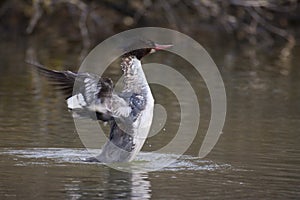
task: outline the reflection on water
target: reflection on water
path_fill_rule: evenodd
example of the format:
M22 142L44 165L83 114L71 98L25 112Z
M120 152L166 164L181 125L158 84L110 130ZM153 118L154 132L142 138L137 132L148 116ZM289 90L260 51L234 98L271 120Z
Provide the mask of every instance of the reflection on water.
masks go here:
M38 199L51 197L48 192L59 189L60 193L66 193L62 196L56 193L52 194L54 196L75 199L92 199L100 197L107 199L117 199L121 198L132 199L150 199L151 195L151 186L147 173L128 173L115 170L98 163L91 163L83 162L81 158L89 156L88 152L84 149L41 148L27 149L11 149L7 148L2 150L0 154L8 156L4 165L15 167L21 172L23 177L29 185L40 182L40 185L36 186L35 191L31 192L29 187L24 185L22 190L16 194L20 197L24 197L28 198L33 197ZM8 191L11 185L18 185L18 179L3 180L3 185L1 194L7 197L16 195ZM43 188L49 183L47 180L56 182L55 185L49 185L49 188ZM47 169L50 167L59 173L51 174L51 170ZM33 169L44 169L30 172L26 168ZM72 171L60 171L67 167ZM100 167L101 173L97 173L97 167ZM23 193L23 191L29 190L28 193ZM70 175L76 172L76 176ZM4 190L8 193L2 193ZM86 170L81 172L79 171L85 169ZM52 177L45 178L50 175ZM96 172L94 175L92 171Z
M143 173L135 172L129 173L117 170L115 170L100 163L94 163L84 162L83 158L90 157L89 152L85 149L44 148L20 149L4 148L0 150L0 155L6 158L6 164L15 167L19 167L32 168L36 167L41 168L60 168L69 167L74 165L78 167L86 166L92 168L101 167L101 172L105 176L101 176L101 182L97 183L93 189L93 195L106 198L117 199L121 198L132 199L150 199L151 195L151 183L149 179L149 173ZM174 172L211 171L236 170L227 164L219 164L206 160L200 160L196 157L189 156L185 155L170 165L160 170L160 172ZM62 189L66 192L68 196L75 199L80 198L91 198L83 193L85 183L80 180L66 178L68 179L58 184L63 184ZM152 161L156 162L160 162L161 157L165 158L172 157L172 155L159 155L151 153L141 153L130 165L137 165L141 162L148 162ZM22 175L26 179L31 180L34 173L26 173ZM97 178L97 174L91 178ZM40 195L48 195L43 193ZM64 179L67 177L60 177Z
M189 67L188 63L164 52L149 57L144 61L153 62L160 62L174 67L190 81L200 101L201 116L199 132L193 143L184 156L168 167L154 172L144 173L127 173L115 170L100 164L90 164L82 162L82 158L88 157L88 153L84 150L62 96L59 92L54 92L49 85L23 62L25 47L14 43L2 42L0 46L0 74L0 199L170 199L297 199L300 195L300 175L299 171L300 155L299 137L300 123L300 91L299 49L295 49L294 55L287 60L279 60L271 56L262 55L263 59L258 64L251 63L233 46L211 48L210 52L220 68L227 92L228 110L224 131L212 152L203 160L196 158L210 119L210 100L205 84L199 75ZM180 110L173 94L156 85L151 85L157 103L166 108L168 118L162 130L147 140L141 154L136 159L135 163L158 159L164 159L166 155L150 153L167 144L177 131L180 117ZM66 54L66 61L56 60L56 51L48 52L44 50L37 55L41 60L48 60L56 65L78 65L75 54ZM120 70L116 65L106 73L116 79ZM56 69L71 69L59 67Z

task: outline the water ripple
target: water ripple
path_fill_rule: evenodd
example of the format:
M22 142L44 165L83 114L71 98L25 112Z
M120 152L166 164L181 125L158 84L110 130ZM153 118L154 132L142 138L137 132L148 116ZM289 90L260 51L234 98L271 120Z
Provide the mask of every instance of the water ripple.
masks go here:
M72 164L93 164L102 165L99 163L93 163L85 162L84 159L91 156L86 149L78 148L38 148L18 149L4 148L0 151L0 155L5 155L13 157L16 166L42 165L45 166L58 166ZM188 171L186 170L195 171L204 170L209 171L229 169L232 169L232 166L228 164L224 164L216 163L212 161L208 160L203 160L197 157L187 155L183 155L178 159L165 168L161 169L161 171ZM151 162L151 164L156 163L160 163L165 160L171 160L177 157L176 155L168 154L163 154L147 152L141 152L137 157L132 163L133 165L143 163ZM100 150L95 150L96 152Z

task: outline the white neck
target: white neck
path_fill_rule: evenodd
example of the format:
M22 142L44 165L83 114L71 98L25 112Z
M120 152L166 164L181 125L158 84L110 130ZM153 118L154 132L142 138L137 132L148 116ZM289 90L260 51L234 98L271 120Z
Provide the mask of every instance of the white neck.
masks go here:
M123 60L122 65L127 65L125 66L128 70L125 72L124 73L124 89L126 92L130 92L139 93L143 92L144 90L149 88L149 86L143 70L142 67L140 60L139 60L135 57L130 57L129 60L126 60L127 58Z

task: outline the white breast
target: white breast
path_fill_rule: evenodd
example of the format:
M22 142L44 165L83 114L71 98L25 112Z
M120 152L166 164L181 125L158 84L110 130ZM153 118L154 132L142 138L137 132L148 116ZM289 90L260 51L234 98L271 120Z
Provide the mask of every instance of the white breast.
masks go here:
M132 153L134 156L132 156L132 160L139 151L140 151L143 146L144 143L147 138L152 124L153 116L154 103L154 99L151 92L150 88L148 86L149 91L147 93L147 103L145 108L141 113L140 115L134 123L133 125L134 127L134 136L133 140L135 145L135 148L133 152Z

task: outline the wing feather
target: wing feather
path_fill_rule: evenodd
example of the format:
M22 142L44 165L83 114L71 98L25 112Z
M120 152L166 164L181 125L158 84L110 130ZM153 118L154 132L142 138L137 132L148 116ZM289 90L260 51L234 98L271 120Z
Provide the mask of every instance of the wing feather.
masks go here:
M36 70L43 76L47 78L54 87L64 92L67 96L66 101L67 99L68 108L72 110L75 116L82 117L86 117L106 121L112 118L121 118L128 117L131 111L131 107L123 98L118 95L114 93L112 80L109 78L105 78L95 75L87 73L76 73L69 71L60 71L52 70L48 69L41 65L34 63L29 63L35 66ZM75 81L78 86L76 89L76 94L73 93L73 89Z

